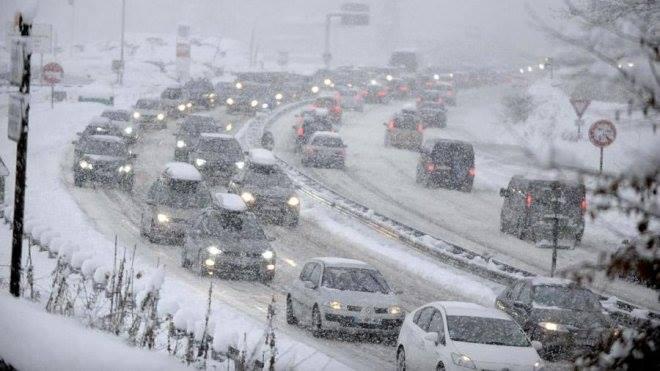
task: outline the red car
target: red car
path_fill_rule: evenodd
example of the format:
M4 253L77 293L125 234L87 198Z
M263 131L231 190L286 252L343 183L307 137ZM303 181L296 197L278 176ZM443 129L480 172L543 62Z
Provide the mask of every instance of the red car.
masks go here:
M313 108L320 109L325 109L328 111L328 115L330 119L333 123L341 123L342 115L342 109L339 101L336 97L332 96L320 96L322 97L317 97L313 103Z

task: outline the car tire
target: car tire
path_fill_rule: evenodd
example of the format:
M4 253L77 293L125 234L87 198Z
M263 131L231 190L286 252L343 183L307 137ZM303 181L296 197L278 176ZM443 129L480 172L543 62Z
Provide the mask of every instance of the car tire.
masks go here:
M290 216L288 221L287 224L288 227L297 227L299 223L299 215L297 214Z
M274 271L268 271L260 274L260 278L262 283L268 283L273 281L275 273Z
M464 192L469 193L472 191L473 185L472 183L465 183L460 187L460 191Z
M192 267L192 262L186 257L182 257L181 264L182 267L186 269L191 269Z
M74 172L74 186L77 187L82 187L84 183L84 180L82 176L76 172Z
M120 185L122 190L123 190L128 193L132 193L133 188L134 184L134 178L130 177L132 178L122 180Z
M324 333L322 326L322 321L320 312L318 308L319 307L315 305L312 311L312 318L311 322L312 330L312 335L317 338L323 337Z
M293 310L293 307L292 300L290 296L291 295L287 295L286 308L286 320L287 324L292 325L297 325L298 321Z
M443 363L439 363L436 367L436 371L445 371L445 367Z
M396 370L399 371L406 371L406 364L405 351L403 347L400 347L397 352L396 357Z

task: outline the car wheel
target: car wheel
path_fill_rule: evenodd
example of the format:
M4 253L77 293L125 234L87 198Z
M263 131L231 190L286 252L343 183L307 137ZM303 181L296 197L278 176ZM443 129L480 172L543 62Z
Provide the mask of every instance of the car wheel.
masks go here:
M516 232L516 236L520 239L524 241L525 240L527 240L528 236L527 226L524 220L519 220L517 224Z
M471 183L465 183L461 186L460 190L463 192L470 193L472 190L473 184Z
M153 232L154 228L153 227L153 219L148 230L149 231L145 230L145 235L147 239L150 243L156 243L158 242Z
M325 334L322 328L322 321L321 317L320 312L317 306L315 305L312 312L312 335L315 337L321 337Z
M299 322L295 316L293 309L292 300L290 296L290 295L287 296L286 307L286 320L287 324L291 325L295 325Z
M134 181L133 177L128 179L126 179L121 182L121 186L122 190L126 191L127 193L131 193L133 189Z
M82 175L81 175L76 172L74 172L74 185L77 187L82 187L84 182Z
M405 351L403 347L400 347L398 351L397 350L396 361L396 367L397 371L405 371L406 369L406 364Z
M299 215L297 214L290 216L287 225L290 227L294 227L298 226L299 222Z
M192 267L192 263L186 256L182 256L181 265L183 268L187 269L191 269Z
M439 363L436 368L436 371L444 371L445 369L445 367L443 363Z

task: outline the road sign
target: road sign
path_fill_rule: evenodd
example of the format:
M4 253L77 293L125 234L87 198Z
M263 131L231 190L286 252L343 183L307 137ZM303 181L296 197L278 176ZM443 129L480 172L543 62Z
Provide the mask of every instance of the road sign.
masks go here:
M605 120L599 120L592 124L589 130L589 138L591 142L594 146L602 148L608 146L613 143L616 137L617 133L616 129L614 125L611 121Z
M24 61L25 53L27 50L27 45L26 38L19 37L11 40L11 51L10 55L11 60L10 71L10 84L14 86L20 86L22 82L24 70Z
M582 118L582 116L586 111L591 102L591 100L587 99L571 98L570 101L578 118Z
M8 138L16 142L20 139L22 123L25 113L25 95L18 93L12 93L9 97L8 120Z
M63 68L58 64L53 62L46 64L43 68L43 78L48 84L53 85L58 83L62 80L63 74Z
M341 13L341 24L347 26L364 26L369 25L369 13Z

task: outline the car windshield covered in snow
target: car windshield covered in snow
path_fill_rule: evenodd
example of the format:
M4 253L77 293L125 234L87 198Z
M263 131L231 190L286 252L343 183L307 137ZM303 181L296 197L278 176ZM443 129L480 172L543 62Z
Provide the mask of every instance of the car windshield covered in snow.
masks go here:
M526 336L515 322L507 319L491 318L468 316L447 316L447 326L450 338L454 341L473 343L521 347L529 347L530 344Z
M215 133L219 131L219 127L215 123L212 117L196 116L192 116L187 118L186 118L180 127L180 131L186 134L190 134L197 135L201 133Z
M378 271L372 269L356 268L329 267L324 270L323 277L322 286L333 289L344 291L351 291L388 294L391 291L384 278Z
M130 121L131 117L130 113L127 111L104 111L101 116L109 119L113 121Z
M436 101L440 99L441 97L441 92L438 90L433 89L435 90L426 90L422 91L421 95L420 95L423 100L429 100Z
M283 188L293 188L293 184L289 177L285 173L275 166L264 166L251 164L249 171L245 174L244 182L246 185L250 185L262 188L280 187Z
M171 99L169 100L181 99L183 96L183 89L179 88L167 88L162 92L161 97L163 99Z
M602 307L597 297L594 293L587 289L575 287L547 285L534 286L533 302L537 305L583 311L601 311Z
M264 233L257 220L252 214L241 212L217 211L211 211L205 216L201 226L203 235L217 237L221 237L226 239L243 240L266 240L267 238Z
M149 190L148 199L157 205L178 208L202 208L208 206L211 200L209 191L202 182L177 179L171 179L167 180L157 180Z
M238 141L232 138L228 139L218 138L202 138L198 145L198 151L217 153L224 155L239 157L242 153L242 149Z
M341 138L336 137L332 136L328 136L320 135L322 136L317 136L314 140L312 144L316 146L339 148L343 147L343 143Z
M400 129L409 130L416 130L417 128L418 120L415 114L409 113L407 114L402 114L397 116L394 120L395 127Z
M468 167L472 165L474 160L474 155L472 149L468 144L456 143L437 143L433 148L431 154L431 158L434 163L450 165L454 164L463 167Z
M155 110L159 109L160 105L159 101L158 100L150 99L139 99L136 103L135 108L149 110Z
M107 141L97 140L92 139L90 140L86 140L81 143L81 151L86 154L107 156L120 157L125 157L128 153L126 145L122 142Z

